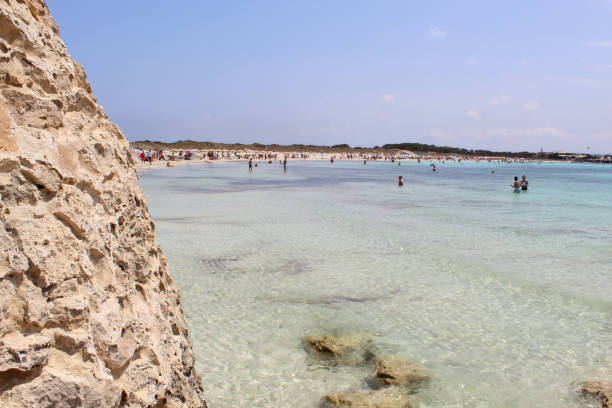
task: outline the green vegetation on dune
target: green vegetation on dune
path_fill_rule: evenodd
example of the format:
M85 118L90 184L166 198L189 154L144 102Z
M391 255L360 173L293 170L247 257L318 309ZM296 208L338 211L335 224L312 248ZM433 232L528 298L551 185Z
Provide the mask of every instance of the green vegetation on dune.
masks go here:
M205 141L201 142L187 140L174 142L171 143L145 140L141 141L132 142L131 146L135 148L161 150L187 150L191 149L198 150L242 150L265 151L290 152L309 152L336 153L357 151L374 152L376 149L366 148L351 148L348 144L344 144L331 146L321 146L305 144L294 144L288 145L268 144L254 143L250 144L234 143L218 143Z
M400 143L398 144L386 144L382 146L383 149L390 150L398 149L401 150L406 150L418 152L430 152L444 154L449 154L471 156L497 156L510 157L535 158L538 154L524 151L522 152L498 152L480 149L478 150L469 150L464 148L460 148L445 146L439 146L427 144L415 143Z

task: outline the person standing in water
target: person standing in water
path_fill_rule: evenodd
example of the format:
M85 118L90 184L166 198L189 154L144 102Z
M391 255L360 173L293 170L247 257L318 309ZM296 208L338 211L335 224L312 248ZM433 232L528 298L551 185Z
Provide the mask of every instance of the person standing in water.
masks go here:
M287 157L286 155L283 162L284 172L288 171L287 170Z
M399 176L398 181L398 186L400 186L400 187L404 185L404 182L402 176Z
M248 167L249 165L249 172L252 172L253 170L253 165L252 158L249 158Z
M527 181L525 174L524 176L523 174L522 179L520 182L521 190L523 191L527 191L528 189L528 183L529 185L528 179Z
M364 167L366 165L367 161L367 159L364 159L364 163L363 161Z
M520 193L521 191L521 187L520 183L518 179L519 178L515 176L514 178L514 182L510 186L514 188L514 193Z

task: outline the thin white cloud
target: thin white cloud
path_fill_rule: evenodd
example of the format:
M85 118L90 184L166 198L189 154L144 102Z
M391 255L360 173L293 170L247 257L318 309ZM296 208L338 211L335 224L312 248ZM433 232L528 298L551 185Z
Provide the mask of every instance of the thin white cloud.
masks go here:
M603 64L605 65L599 65L591 66L590 69L598 71L601 71L612 70L612 64L606 64L608 65Z
M599 132L596 132L591 135L594 140L600 141L604 141L608 142L608 141L612 140L612 131L603 131Z
M432 37L444 37L449 33L445 30L441 29L437 27L430 27L427 32L428 35Z
M539 65L536 63L532 61L526 59L522 59L519 63L521 67L526 68L537 68Z
M591 42L587 42L584 44L588 47L612 47L612 41L589 41Z
M389 104L394 102L395 100L395 96L392 94L383 94L381 98L383 102Z
M595 79L583 77L562 76L554 75L543 75L541 79L548 80L552 80L570 83L580 84L593 86L600 87L612 87L612 81L597 80Z
M305 128L303 127L298 129L298 134L301 135L315 136L324 135L351 135L360 134L361 132L354 129L342 128L332 125L328 125L330 126L326 126L315 128Z
M480 120L480 115L478 111L473 109L471 110L469 110L466 114L466 116L475 120Z
M498 128L489 130L488 133L492 135L504 136L513 137L522 137L543 136L564 137L568 134L564 131L553 127L547 126L549 127L529 128L522 129L504 128Z
M529 128L502 128L480 129L465 129L456 131L434 130L427 132L427 135L439 139L463 141L461 140L469 140L477 142L482 142L491 141L491 138L501 141L505 140L510 141L517 139L529 139L537 137L553 140L572 140L568 133L560 129L550 126L543 127Z
M479 63L479 61L474 59L469 59L464 62L468 65L475 65Z
M388 119L388 114L384 112L380 112L382 113L379 113L378 118L382 121L386 121L384 120Z
M509 95L505 94L501 94L497 96L490 102L491 107L492 106L496 106L504 104L510 101L511 99Z
M539 109L540 107L540 102L536 101L529 101L523 105L523 110L528 111L535 111Z

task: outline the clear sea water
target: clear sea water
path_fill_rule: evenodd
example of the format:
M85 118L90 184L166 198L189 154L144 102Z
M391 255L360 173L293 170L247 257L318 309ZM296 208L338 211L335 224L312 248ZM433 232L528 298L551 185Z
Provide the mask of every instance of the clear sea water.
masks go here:
M199 165L142 171L141 181L161 244L181 293L197 362L211 407L316 407L324 394L349 389L365 389L365 379L372 374L372 368L344 367L326 368L311 359L301 345L306 334L341 332L366 334L373 338L379 354L401 358L427 367L435 377L430 387L419 393L420 407L589 407L576 396L577 382L589 379L612 380L612 166L579 164L539 164L443 163L434 174L428 164L348 161L290 161L286 175L279 164L262 163L249 175L246 163ZM524 174L530 181L529 193L512 194L511 177ZM398 188L397 175L403 175L407 185Z

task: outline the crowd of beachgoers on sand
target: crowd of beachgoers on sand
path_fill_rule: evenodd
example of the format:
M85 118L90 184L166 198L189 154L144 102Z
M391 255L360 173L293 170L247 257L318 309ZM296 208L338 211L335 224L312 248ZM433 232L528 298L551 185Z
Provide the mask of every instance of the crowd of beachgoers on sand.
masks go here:
M393 152L352 152L332 153L310 152L284 152L237 150L147 150L132 148L133 159L138 168L150 166L162 166L171 167L178 163L190 164L188 163L243 161L312 160L328 160L332 163L336 160L363 160L365 164L368 161L385 161L400 162L404 160L429 161L443 163L447 161L451 162L474 161L484 161L498 163L523 163L540 162L540 160L508 157L486 157L474 156L467 157L452 155L428 154L417 154L407 151Z

